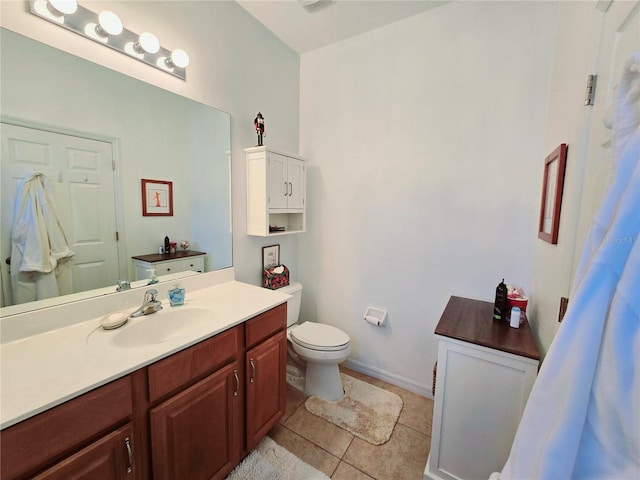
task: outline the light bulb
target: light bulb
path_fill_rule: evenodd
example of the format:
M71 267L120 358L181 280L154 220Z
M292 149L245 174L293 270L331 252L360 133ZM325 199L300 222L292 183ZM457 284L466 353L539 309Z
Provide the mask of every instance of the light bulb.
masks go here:
M186 51L179 49L175 49L171 54L170 59L167 59L168 66L172 67L173 66L180 68L186 68L189 64L190 59Z
M109 35L119 35L123 30L123 25L121 19L114 13L110 11L104 11L100 13L98 18L99 22L96 28L96 32L101 36L105 37Z
M145 32L140 35L139 40L135 45L136 49L141 53L140 50L153 54L158 52L160 48L160 44L158 38L153 34L149 32Z
M67 15L72 14L76 12L78 7L76 0L49 0L47 5L54 15Z

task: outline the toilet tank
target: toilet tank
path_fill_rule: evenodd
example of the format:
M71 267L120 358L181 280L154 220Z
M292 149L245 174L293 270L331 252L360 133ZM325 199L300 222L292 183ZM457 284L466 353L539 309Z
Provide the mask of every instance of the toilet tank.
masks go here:
M292 282L289 285L278 289L278 292L284 293L293 296L287 302L287 327L296 324L298 321L300 311L302 286L300 283Z

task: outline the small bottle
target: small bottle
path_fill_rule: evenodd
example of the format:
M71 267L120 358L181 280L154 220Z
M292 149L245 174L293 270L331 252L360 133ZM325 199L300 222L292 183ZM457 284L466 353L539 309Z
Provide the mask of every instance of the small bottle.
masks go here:
M185 298L185 288L178 283L176 283L173 288L169 290L168 295L170 303L170 306L180 306L184 304Z
M494 307L493 320L499 320L508 321L508 315L507 317L508 309L508 291L503 279L501 283L497 286L495 298Z
M155 272L155 268L153 268L148 270L147 270L150 274L147 285L150 285L158 283L159 281L158 277L157 277Z
M169 254L170 252L170 241L168 235L166 235L164 239L164 252L165 254Z
M511 309L510 320L510 327L515 328L519 328L520 324L521 315L521 311L519 307L514 307Z

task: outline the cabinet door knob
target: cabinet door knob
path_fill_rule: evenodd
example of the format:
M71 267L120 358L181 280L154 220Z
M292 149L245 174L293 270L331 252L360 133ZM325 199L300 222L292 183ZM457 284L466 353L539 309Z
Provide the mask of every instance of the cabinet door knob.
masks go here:
M126 473L128 474L132 472L133 468L133 459L132 448L130 442L130 438L126 437L124 440L125 445L127 452L128 459L128 463L126 469Z
M251 373L250 379L250 383L253 383L254 381L256 370L255 364L253 359L250 359Z

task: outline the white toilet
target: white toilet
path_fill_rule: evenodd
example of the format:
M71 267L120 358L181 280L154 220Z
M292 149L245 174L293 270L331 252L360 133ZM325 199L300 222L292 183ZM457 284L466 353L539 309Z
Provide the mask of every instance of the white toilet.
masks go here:
M305 322L297 324L299 316L301 301L302 287L300 283L293 282L288 286L277 290L292 296L287 303L287 337L288 341L287 382L293 386L303 391L307 395L313 395L331 401L342 399L344 393L338 365L348 358L351 350L349 337L346 333L335 327L314 322Z

